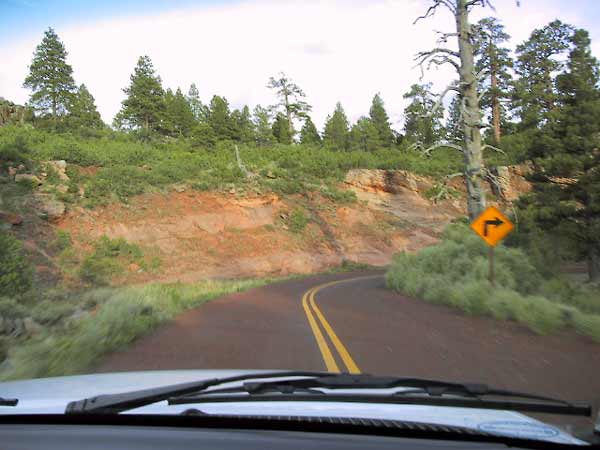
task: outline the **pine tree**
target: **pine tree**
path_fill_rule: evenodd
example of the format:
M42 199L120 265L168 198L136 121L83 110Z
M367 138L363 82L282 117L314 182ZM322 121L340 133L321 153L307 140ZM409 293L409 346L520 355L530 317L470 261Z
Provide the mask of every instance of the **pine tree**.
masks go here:
M250 111L247 105L240 110L234 110L231 115L232 120L234 127L234 140L236 140L245 143L249 143L254 141L255 139L252 120L251 119Z
M254 108L253 115L254 132L257 145L262 147L272 145L274 141L273 130L270 121L270 116L268 110L258 105Z
M338 102L333 114L327 117L323 135L323 141L325 146L338 150L347 150L349 145L349 122L341 104Z
M310 105L303 100L306 96L302 89L297 85L282 72L278 76L278 78L270 77L267 87L275 90L280 102L271 108L275 111L279 111L284 113L286 117L288 126L288 132L291 138L293 138L295 131L293 127L293 120L296 118L301 118L312 109Z
M447 138L453 141L458 142L463 142L463 131L461 125L461 101L459 95L455 95L450 104L448 112L448 118L446 122L446 134Z
M187 97L187 99L196 121L206 121L207 113L206 107L202 103L200 99L199 92L194 82L190 86Z
M371 123L377 131L378 139L378 146L388 147L391 146L394 141L394 134L391 128L388 115L385 110L383 100L378 92L373 98L371 107L369 113Z
M36 49L29 69L29 73L24 82L23 86L32 90L29 103L39 112L51 114L52 118L56 121L59 115L65 114L72 97L77 89L72 74L72 68L66 61L67 53L65 48L58 36L52 28L48 28L41 42Z
M479 21L475 27L476 31L474 39L474 51L476 59L476 72L485 76L480 79L480 88L484 93L479 104L483 112L489 111L495 144L499 144L502 132L501 126L506 120L506 112L502 102L510 98L510 89L512 81L510 70L513 64L509 48L500 46L511 38L504 30L504 26L496 18L484 18Z
M404 99L410 99L411 103L404 109L405 121L405 137L412 142L423 147L428 147L432 145L443 138L445 134L445 130L441 122L443 115L443 108L439 107L435 113L432 113L435 102L434 96L430 91L431 85L427 84L419 85L414 83L408 93L404 94Z
M165 93L164 100L165 108L161 128L165 134L172 136L189 136L196 123L193 111L187 99L182 93L181 89L179 87L174 94L169 88Z
M288 145L292 143L292 135L290 132L290 128L288 120L286 116L279 112L276 116L272 126L272 133L278 143Z
M322 140L317 129L310 116L306 115L303 126L300 133L300 143L302 144L314 146L319 146L322 144Z
M366 117L361 117L353 126L350 132L350 145L352 150L369 151L375 151L381 144L381 136L379 131L371 119Z
M141 56L138 61L133 73L130 78L130 85L122 91L128 96L122 102L122 107L115 119L115 123L120 127L124 127L132 129L141 128L147 131L155 131L159 130L165 107L164 100L164 92L162 86L160 77L156 74L149 56Z
M74 128L101 128L105 126L96 107L94 98L88 90L85 84L81 84L68 105L69 112L67 119L69 127Z
M579 252L587 257L590 281L600 281L600 91L599 86L600 78L598 61L591 55L589 34L584 30L576 30L570 40L573 46L569 56L566 72L557 77L557 94L554 100L556 109L551 111L549 119L543 126L541 135L531 153L535 169L532 175L533 187L532 193L524 198L523 204L529 207L540 227L559 236L568 236L575 244Z
M518 78L514 83L513 94L513 106L518 112L521 122L519 127L521 130L538 128L545 123L551 111L555 108L557 100L557 94L554 81L555 74L560 71L563 65L557 57L564 53L569 47L569 40L573 30L571 26L556 20L542 28L534 30L527 41L517 46L516 50L517 56L515 63L515 70Z
M223 97L216 95L212 97L208 110L207 124L212 128L218 140L226 140L233 139L235 133L234 124L231 115L228 101Z

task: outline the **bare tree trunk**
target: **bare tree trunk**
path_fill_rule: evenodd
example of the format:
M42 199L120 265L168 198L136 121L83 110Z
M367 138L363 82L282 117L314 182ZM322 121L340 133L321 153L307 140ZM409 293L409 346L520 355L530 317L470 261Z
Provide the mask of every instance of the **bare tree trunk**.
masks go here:
M294 131L292 121L292 114L290 109L288 97L288 93L286 91L285 96L285 106L288 123L290 138L292 138L294 133Z
M460 86L461 96L464 100L463 121L463 130L464 136L463 147L465 167L465 179L467 191L468 211L471 220L475 219L486 207L486 199L482 188L483 176L483 169L482 146L480 129L481 115L478 101L477 80L475 73L473 49L471 42L471 29L468 18L467 0L456 0L456 25L458 36L460 63Z
M492 121L495 145L499 145L501 136L500 121L500 104L497 89L498 85L497 72L497 62L493 59L494 55L490 55L492 56L491 63L491 79L492 101Z

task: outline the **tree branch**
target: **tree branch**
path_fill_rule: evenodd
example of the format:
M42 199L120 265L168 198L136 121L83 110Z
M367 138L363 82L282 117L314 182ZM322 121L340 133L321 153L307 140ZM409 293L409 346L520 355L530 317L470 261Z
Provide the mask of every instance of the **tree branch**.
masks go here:
M450 143L437 143L422 151L424 152L421 152L425 155L429 155L430 152L438 148L445 147L451 148L457 150L461 152L463 152L463 148L460 146L456 144Z
M442 3L438 0L436 0L434 4L430 6L424 15L418 17L414 20L413 25L415 24L420 20L425 19L434 15L438 6Z
M489 144L486 144L482 146L482 151L488 149L488 148L500 153L501 153L505 155L507 154L501 149Z

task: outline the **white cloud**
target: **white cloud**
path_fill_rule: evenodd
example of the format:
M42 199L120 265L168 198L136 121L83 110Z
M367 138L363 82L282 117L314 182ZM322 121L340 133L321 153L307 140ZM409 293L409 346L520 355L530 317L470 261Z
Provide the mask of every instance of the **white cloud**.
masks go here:
M419 82L419 71L413 68L413 56L417 51L430 48L435 39L432 29L451 29L452 17L443 13L412 26L413 19L423 13L428 2L420 0L334 1L272 0L268 1L250 1L233 5L194 8L153 15L87 22L56 29L66 46L77 82L86 84L94 96L104 120L110 123L123 97L122 88L126 86L138 56L148 53L167 88L181 86L185 92L192 82L196 83L204 100L208 101L213 94L223 95L235 106L273 103L274 99L266 84L269 77L283 70L304 89L313 108L313 118L319 127L340 100L352 121L368 112L372 95L380 91L396 127L400 129L404 101L402 97L412 83ZM0 94L18 102L25 102L29 93L21 87L33 52L43 33L16 42L6 43L0 50ZM576 23L580 18L572 13L564 13L550 7L535 8L544 2L529 0L518 10L512 0L496 0L497 12L516 41L521 41L535 28L559 16L566 21ZM448 68L427 73L426 79L440 90L452 74Z

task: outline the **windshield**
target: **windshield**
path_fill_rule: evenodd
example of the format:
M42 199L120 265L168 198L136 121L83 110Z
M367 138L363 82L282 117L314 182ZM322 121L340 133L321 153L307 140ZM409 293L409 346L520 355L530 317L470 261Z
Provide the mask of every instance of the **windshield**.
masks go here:
M600 402L600 207L600 17L595 0L574 0L567 11L560 0L446 0L349 2L141 0L4 2L0 6L0 375L0 398L53 399L63 412L67 403L99 395L244 374L244 370L342 372L480 384L496 389L591 404L592 418L522 413L569 431L591 430ZM52 389L1 382L84 374L96 377L54 379ZM488 429L512 428L488 409L480 414ZM436 394L478 397L480 392L462 388ZM34 404L11 405L0 402L0 413L11 413ZM386 419L408 406L386 404ZM417 397L435 394L420 385ZM280 385L275 394L298 394ZM140 371L129 378L114 373ZM445 408L430 398L430 408Z

